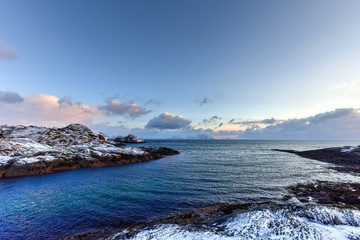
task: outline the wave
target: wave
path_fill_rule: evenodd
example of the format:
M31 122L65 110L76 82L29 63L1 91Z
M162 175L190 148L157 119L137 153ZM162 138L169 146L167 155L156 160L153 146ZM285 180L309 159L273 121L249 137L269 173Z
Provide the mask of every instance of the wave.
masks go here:
M211 240L228 239L260 239L273 240L298 239L321 240L325 239L334 240L345 239L360 240L360 211L353 209L345 209L334 207L318 206L298 207L294 206L280 207L271 207L254 210L235 212L229 215L223 216L206 224L190 224L156 223L149 225L136 228L127 228L114 233L106 238L107 240L126 239L191 239L207 239Z

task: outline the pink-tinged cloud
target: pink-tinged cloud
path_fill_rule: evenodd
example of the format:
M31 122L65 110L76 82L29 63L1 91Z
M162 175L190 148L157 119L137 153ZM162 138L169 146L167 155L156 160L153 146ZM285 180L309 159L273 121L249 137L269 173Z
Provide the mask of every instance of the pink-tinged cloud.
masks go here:
M134 119L143 115L147 115L151 111L134 103L123 103L115 100L111 100L105 105L100 107L100 109L106 113L108 115L123 115L128 116Z
M7 44L4 42L0 41L0 61L1 59L4 60L12 60L16 59L17 56L16 55L13 51L11 46Z
M190 125L191 121L186 119L180 115L176 115L166 112L150 120L149 121L145 127L145 128L149 129L152 128L161 130L172 129L185 129L190 127Z
M100 110L96 107L84 104L63 104L60 99L52 95L40 94L25 99L21 102L12 104L0 104L0 112L2 113L0 117L0 123L9 125L13 124L36 125L43 125L48 126L63 125L73 123L77 123L88 124L92 122L94 117L101 114Z

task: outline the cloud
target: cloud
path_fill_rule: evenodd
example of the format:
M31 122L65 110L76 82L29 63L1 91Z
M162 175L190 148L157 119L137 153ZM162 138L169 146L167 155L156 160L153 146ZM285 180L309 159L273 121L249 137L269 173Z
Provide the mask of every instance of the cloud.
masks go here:
M5 103L9 104L18 103L22 102L24 99L18 93L10 91L1 91L0 89L0 103Z
M332 90L337 90L352 89L356 88L360 85L358 85L358 81L353 81L349 83L345 82L347 83L335 84L328 87Z
M350 108L343 108L327 112L319 113L308 117L283 120L277 120L273 118L264 119L250 122L262 123L262 125L252 124L244 125L244 129L236 130L226 129L227 125L222 123L213 128L199 127L201 128L194 128L190 126L190 121L181 116L168 113L164 113L150 120L144 128L136 128L130 129L123 126L114 127L103 124L100 128L107 129L109 133L116 131L124 135L130 133L146 138L160 138L165 139L178 138L182 139L195 138L205 135L217 139L243 139L278 140L360 140L360 109ZM215 119L214 116L208 119Z
M243 139L278 140L360 140L360 109L350 108L344 108L316 114L308 117L283 120L278 120L271 118L254 121L243 121L243 124L247 122L258 123L262 124L246 124L242 130L228 130L220 123L217 127L221 127L222 130L214 128L198 128L194 129L187 124L188 128L164 127L167 125L166 121L161 121L162 118L166 119L169 117L161 115L149 121L148 125L143 129L132 129L131 132L141 135L147 138L189 138L204 134L215 139ZM174 129L171 131L159 131L159 129ZM173 119L176 115L169 114ZM149 128L153 125L158 127L153 128Z
M65 102L53 95L40 94L28 98L24 98L23 101L16 104L0 104L0 112L7 113L0 115L0 120L1 124L6 124L43 125L49 126L60 125L64 125L72 123L77 123L88 124L92 122L95 117L101 115L101 113L97 107L93 107L85 104L65 104Z
M182 129L189 128L190 126L191 121L186 119L180 115L176 115L166 112L159 115L159 116L152 119L146 124L145 128L149 129L152 128L161 130L170 129Z
M65 97L60 98L58 101L60 107L65 107L74 105L73 104L72 99L69 97L65 96ZM82 104L77 104L80 105Z
M210 99L205 96L203 99L195 101L200 103L200 107L201 106L205 104L215 103L214 102L214 101Z
M113 100L121 98L120 97L120 93L116 93L112 95L104 98L105 102L111 102ZM105 93L102 93L102 95L105 95Z
M268 118L270 119L256 120L251 120L241 121L235 122L235 119L231 119L228 123L228 124L239 125L252 125L269 124L274 124L282 120L277 120L274 118Z
M12 60L16 59L17 56L16 55L13 51L11 46L7 44L4 42L0 41L0 59L5 60Z
M211 116L213 117L203 119L201 123L200 121L199 124L195 127L202 128L209 128L216 129L224 125L221 122L222 118L218 116L214 115L215 116Z
M274 118L269 118L271 119L265 119L261 121L261 123L268 124L273 124L277 122L278 121Z
M221 120L221 117L216 116L212 116L212 117L207 119L203 119L202 123L205 124L213 123L218 121Z
M241 137L253 139L271 139L312 140L356 140L360 139L360 114L359 109L351 108L342 108L327 112L321 113L305 118L291 119L278 123L274 125L270 125L264 128L248 128L243 133Z
M150 99L144 104L147 105L154 105L159 107L161 104L159 100L155 99Z
M152 111L151 110L147 110L146 108L138 106L137 104L133 103L123 103L115 100L111 100L105 105L98 107L108 115L126 115L134 119L143 115L145 115Z

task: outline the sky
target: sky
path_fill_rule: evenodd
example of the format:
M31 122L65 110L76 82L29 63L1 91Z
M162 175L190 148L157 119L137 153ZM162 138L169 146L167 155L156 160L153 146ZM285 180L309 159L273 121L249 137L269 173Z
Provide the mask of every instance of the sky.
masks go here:
M360 140L360 5L359 1L310 0L298 1L277 0L271 1L214 1L210 0L184 1L162 0L140 1L113 0L103 1L84 0L40 1L0 0L0 124L17 124L61 127L71 123L81 123L110 136L124 135L132 133L145 138L197 138L206 136L217 139L269 139Z

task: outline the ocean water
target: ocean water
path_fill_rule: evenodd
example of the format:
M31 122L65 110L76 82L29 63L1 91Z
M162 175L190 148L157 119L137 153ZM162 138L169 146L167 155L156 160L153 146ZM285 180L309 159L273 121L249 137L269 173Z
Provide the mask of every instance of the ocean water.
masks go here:
M0 179L0 239L50 239L69 236L77 234L157 219L219 202L281 202L283 197L287 192L286 187L294 184L312 182L316 180L325 180L341 182L360 182L359 177L329 169L329 164L299 157L291 154L272 151L273 148L301 150L307 150L328 147L352 145L359 145L360 142L310 141L210 141L188 140L157 141L153 140L144 145L169 147L179 150L182 154L148 162L120 166L92 169L80 169L47 175L9 179Z

